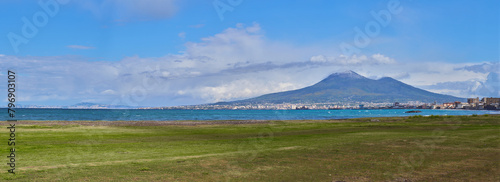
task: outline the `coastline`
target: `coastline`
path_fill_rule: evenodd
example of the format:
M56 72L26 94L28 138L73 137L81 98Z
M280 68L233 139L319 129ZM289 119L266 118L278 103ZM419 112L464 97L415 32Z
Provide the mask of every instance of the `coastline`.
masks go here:
M415 111L412 109L389 109L367 110L166 110L118 109L17 109L16 116L18 120L38 120L51 121L55 120L70 121L162 121L231 121L236 120L240 121L287 120L320 120L343 119L374 117L405 117L417 115L427 116L436 115L472 115L495 114L500 114L500 112L485 110L449 110L445 109L439 110L418 110L418 113L407 113L407 111ZM9 118L0 118L6 120Z
M411 116L396 116L392 117L365 117L357 118L335 119L311 119L289 120L167 120L163 121L141 120L140 121L134 120L107 121L77 120L72 121L60 120L20 120L16 123L19 125L39 125L43 126L64 125L98 126L176 126L174 125L183 126L215 125L240 125L263 124L271 124L274 122L303 123L336 123L359 122L388 122L405 121L403 120L413 117ZM433 116L436 117L448 118L459 117L473 117L466 115L455 115L453 116ZM484 114L495 117L499 117L500 113L498 114ZM0 123L0 126L8 125L5 121ZM432 116L421 116L424 118ZM485 115L476 115L480 117ZM412 115L416 117L420 115Z

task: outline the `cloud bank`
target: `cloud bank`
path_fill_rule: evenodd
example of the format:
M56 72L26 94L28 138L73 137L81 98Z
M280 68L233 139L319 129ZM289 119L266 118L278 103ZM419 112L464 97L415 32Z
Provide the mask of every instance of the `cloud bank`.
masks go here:
M401 62L382 54L345 56L341 55L332 55L328 52L318 54L307 48L291 46L283 43L267 39L259 24L255 23L251 25L238 24L215 35L203 38L197 42L186 42L185 51L179 54L169 54L162 57L127 57L117 62L101 61L88 61L80 57L19 57L6 55L0 56L0 68L18 71L19 103L24 104L55 105L70 105L81 102L91 102L137 106L167 106L197 104L243 99L269 93L297 89L314 84L332 73L347 70L353 70L364 76L375 79L387 76L395 78L408 84L433 91L465 97L474 96L499 96L498 63L450 63L428 62L411 63ZM0 85L0 89L5 90L5 85Z

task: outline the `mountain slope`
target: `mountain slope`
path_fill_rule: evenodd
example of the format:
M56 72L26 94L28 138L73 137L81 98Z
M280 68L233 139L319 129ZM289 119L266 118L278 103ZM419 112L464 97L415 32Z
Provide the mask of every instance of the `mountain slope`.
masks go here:
M452 96L434 93L413 87L389 77L385 77L377 80L369 79L351 71L340 73L334 73L321 81L311 86L300 89L263 95L255 98L237 101L221 103L216 104L258 104L271 103L275 104L286 103L322 103L345 102L374 102L378 103L385 102L397 102L418 101L430 103L435 101L439 103L445 102L464 101L464 99Z

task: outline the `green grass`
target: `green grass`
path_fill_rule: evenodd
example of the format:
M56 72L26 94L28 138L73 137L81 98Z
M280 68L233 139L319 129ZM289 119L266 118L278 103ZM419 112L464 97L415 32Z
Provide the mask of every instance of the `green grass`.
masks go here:
M500 115L480 116L418 116L394 118L362 118L347 120L295 121L272 121L262 124L171 125L150 126L126 125L92 126L85 122L54 122L34 121L17 124L16 137L16 175L7 174L8 166L4 165L0 174L0 180L27 181L406 181L500 181ZM7 128L0 137L8 140ZM8 155L8 145L3 146L4 155ZM9 159L3 158L4 164Z

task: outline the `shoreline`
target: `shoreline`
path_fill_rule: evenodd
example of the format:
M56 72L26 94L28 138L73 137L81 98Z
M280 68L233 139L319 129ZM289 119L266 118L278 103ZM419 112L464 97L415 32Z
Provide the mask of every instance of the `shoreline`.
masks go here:
M100 110L94 109L80 109L76 110L70 109L23 109L17 112L17 120L54 121L58 120L63 121L92 121L96 122L101 121L127 121L131 122L148 121L162 122L167 121L178 121L182 122L191 121L199 123L202 122L245 121L286 120L339 120L359 118L402 117L406 117L418 115L425 116L439 115L444 116L466 115L500 114L498 111L475 110L418 110L420 113L406 113L413 110L401 109L359 110L311 110L307 111L299 110L175 110L116 110L104 109ZM2 118L0 119L8 120L8 118Z
M19 120L16 125L35 125L48 126L59 125L63 126L68 125L97 126L189 126L212 125L237 125L260 124L271 124L274 122L308 123L335 123L358 122L389 122L402 121L413 116L395 116L393 117L366 117L358 118L336 119L314 119L292 120L174 120L158 121L146 120L134 121L130 120L110 121L101 120L97 121L87 120L77 120L73 121L59 120ZM468 117L475 117L468 115L436 115L439 117L447 118ZM500 116L500 114L484 114L486 115L495 117ZM9 125L5 122L2 122L0 126ZM476 115L480 117L485 115ZM421 116L424 117L431 117L429 116Z

